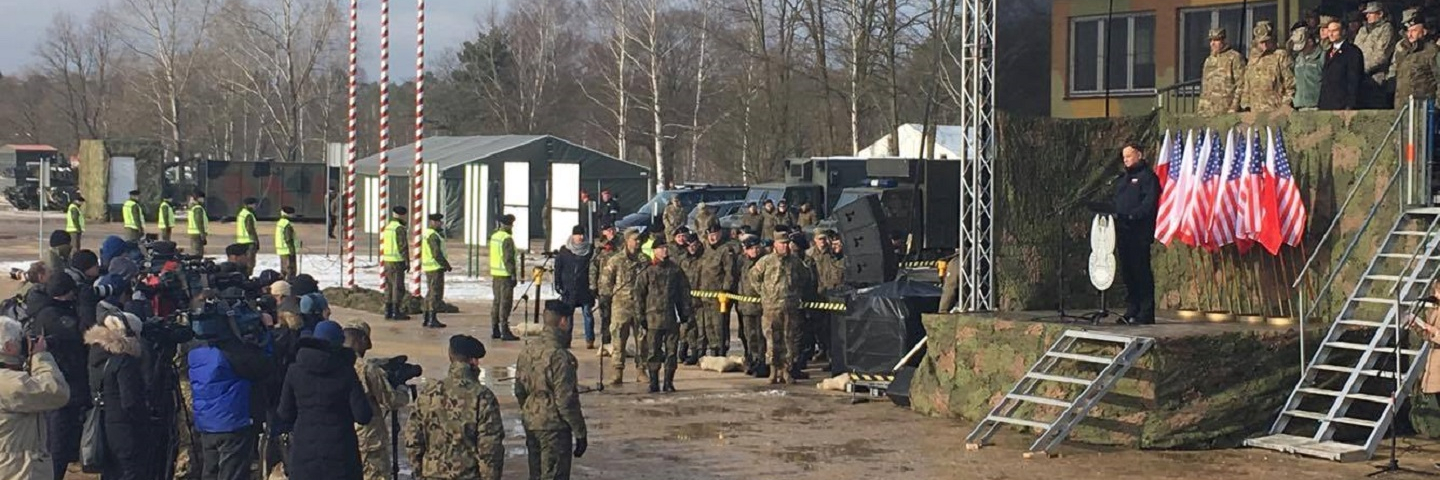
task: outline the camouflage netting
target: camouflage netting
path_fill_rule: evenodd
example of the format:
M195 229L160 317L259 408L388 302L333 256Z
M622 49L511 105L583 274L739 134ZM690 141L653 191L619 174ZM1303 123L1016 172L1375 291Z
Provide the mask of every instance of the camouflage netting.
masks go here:
M141 191L141 202L147 214L152 216L159 203L163 185L163 166L164 150L160 143L149 140L112 139L103 141L83 140L80 147L78 181L82 195L87 198L84 213L88 219L104 219L109 211L105 201L109 187L109 159L113 157L135 157L137 189Z
M1230 448L1268 428L1293 386L1298 373L1298 338L1295 330L1259 330L1229 329L1223 333L1158 338L1154 346L1070 434L1071 441L1136 448L1181 449ZM913 409L923 414L976 421L984 416L1069 326L1059 324L995 319L994 315L926 315L924 319L931 345L911 386ZM1061 411L1058 407L1024 405L1013 417L1051 419ZM1054 397L1064 392L1072 399L1080 391L1045 382L1044 396ZM1094 378L1094 371L1082 372L1076 366L1060 374ZM1114 354L1097 347L1091 354Z
M337 287L323 289L324 295L331 305L370 312L378 314L384 314L384 302L383 292L360 287L351 288ZM423 312L423 298L410 295L402 305L403 314L419 314ZM438 313L459 313L458 307L449 303L443 303Z

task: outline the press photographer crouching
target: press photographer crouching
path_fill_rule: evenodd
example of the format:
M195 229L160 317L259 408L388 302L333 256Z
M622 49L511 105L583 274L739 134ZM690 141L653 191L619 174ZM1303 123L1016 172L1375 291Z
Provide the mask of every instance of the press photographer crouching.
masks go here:
M52 479L54 474L49 446L46 440L50 437L46 420L48 414L65 406L70 401L70 389L53 356L48 351L45 337L27 339L19 322L10 318L0 317L0 437L5 438L0 444L0 478L13 479Z

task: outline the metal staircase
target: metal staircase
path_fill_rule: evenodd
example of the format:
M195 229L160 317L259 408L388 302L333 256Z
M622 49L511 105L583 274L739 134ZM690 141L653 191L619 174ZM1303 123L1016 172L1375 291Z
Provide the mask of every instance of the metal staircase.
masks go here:
M1412 209L1401 213L1350 294L1266 436L1245 441L1248 446L1342 461L1368 460L1384 438L1395 415L1422 370L1431 342L1420 340L1415 348L1404 348L1404 328L1400 328L1416 303L1411 299L1424 296L1440 268L1440 207Z
M1154 339L1073 329L1066 331L1001 400L967 438L966 450L976 450L986 443L1003 424L1035 428L1042 432L1025 455L1049 454L1107 393L1126 372L1154 343ZM1082 392L1073 399L1045 397L1039 387L1046 383L1055 383L1085 386ZM1051 420L1019 418L1016 414L1020 407L1026 403L1064 409ZM1091 368L1100 366L1098 374L1093 378L1082 378L1056 374L1056 366L1073 363L1086 364ZM1097 344L1114 349L1115 353L1109 356L1079 353L1081 346L1092 346Z

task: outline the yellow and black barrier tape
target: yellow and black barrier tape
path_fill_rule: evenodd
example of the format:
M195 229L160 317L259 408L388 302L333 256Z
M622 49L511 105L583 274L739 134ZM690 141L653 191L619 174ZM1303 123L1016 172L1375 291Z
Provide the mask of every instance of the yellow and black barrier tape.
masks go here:
M941 262L936 260L929 260L927 261L913 261L901 262L899 266L906 269L929 268L937 268Z
M849 379L853 382L893 382L895 376L891 374L875 374L851 372L849 374Z
M728 312L728 302L761 303L760 297L740 295L728 292L720 291L692 290L691 295L696 298L715 299L721 300L721 312ZM831 311L846 311L846 305L842 302L802 302L801 309Z

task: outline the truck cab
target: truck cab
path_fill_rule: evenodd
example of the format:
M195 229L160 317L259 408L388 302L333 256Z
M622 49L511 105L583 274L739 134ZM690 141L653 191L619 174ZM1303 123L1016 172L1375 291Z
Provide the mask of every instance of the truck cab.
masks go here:
M663 213L671 198L678 197L684 210L688 216L699 203L742 200L747 194L747 186L720 186L705 184L686 184L677 188L661 191L643 204L637 212L627 215L615 223L618 231L634 228L644 231L651 227Z

